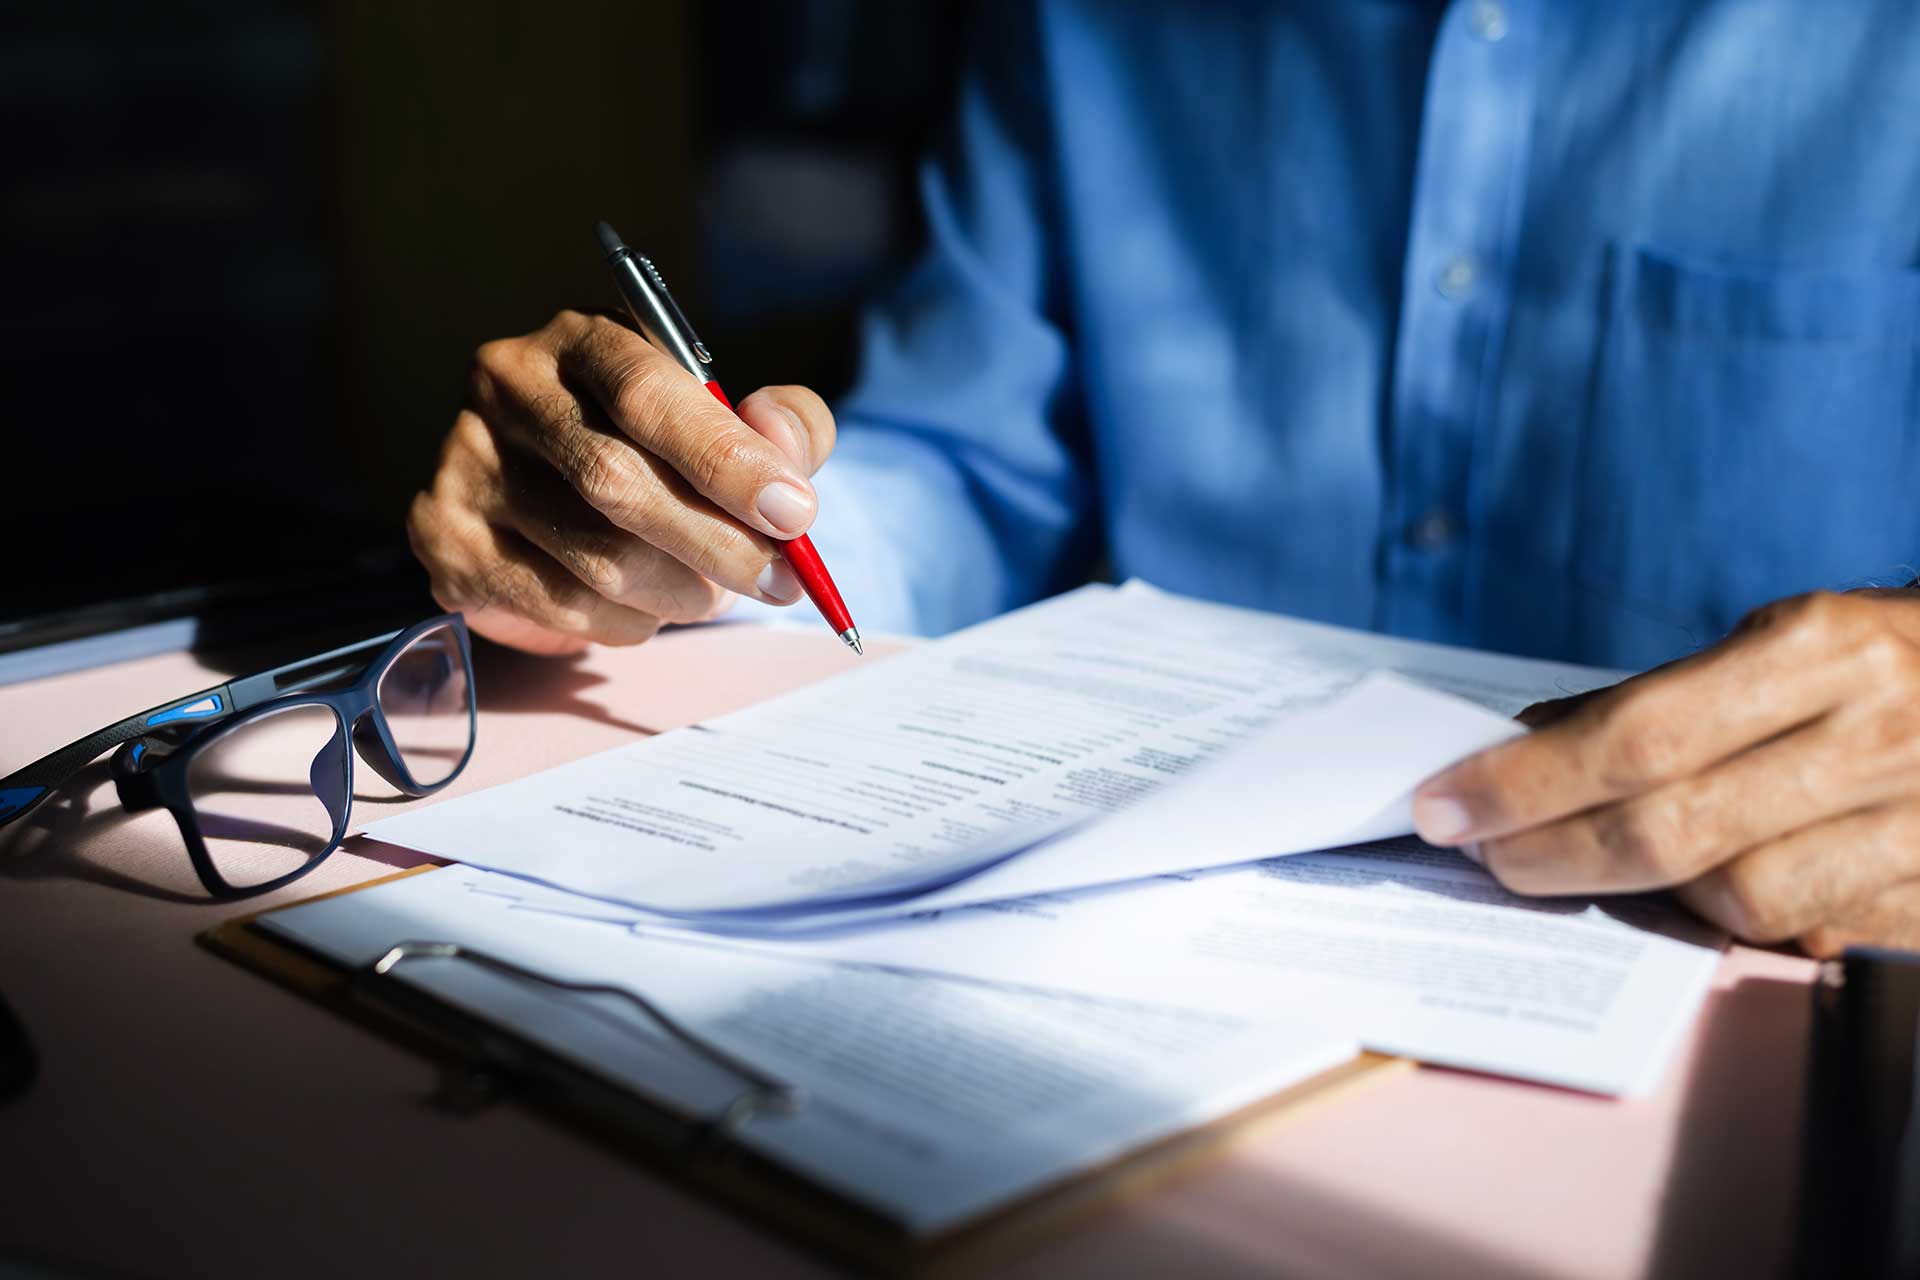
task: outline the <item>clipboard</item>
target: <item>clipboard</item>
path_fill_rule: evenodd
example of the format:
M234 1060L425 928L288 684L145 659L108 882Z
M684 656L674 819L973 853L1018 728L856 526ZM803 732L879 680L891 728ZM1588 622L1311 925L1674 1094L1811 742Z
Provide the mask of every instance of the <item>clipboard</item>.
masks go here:
M886 1216L819 1186L731 1138L732 1117L690 1114L659 1105L502 1027L478 1019L412 987L386 983L372 993L356 972L255 926L264 915L442 869L427 865L223 922L199 935L202 946L423 1054L441 1070L435 1102L451 1112L473 1111L503 1099L529 1103L561 1122L799 1242L864 1270L886 1274L937 1275L971 1272L1065 1230L1114 1204L1138 1199L1233 1146L1364 1084L1381 1082L1415 1065L1411 1060L1368 1052L1202 1126L1173 1134L1067 1176L1015 1202L931 1235L914 1234Z

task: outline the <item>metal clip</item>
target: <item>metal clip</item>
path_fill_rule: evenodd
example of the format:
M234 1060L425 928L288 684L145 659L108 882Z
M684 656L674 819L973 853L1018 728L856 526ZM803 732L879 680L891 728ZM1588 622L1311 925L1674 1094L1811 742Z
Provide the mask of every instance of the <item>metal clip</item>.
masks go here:
M698 1128L694 1138L697 1146L730 1139L757 1114L791 1114L805 1102L801 1089L761 1071L687 1027L651 1000L619 985L556 978L491 954L449 942L415 940L397 943L359 972L362 981L388 979L404 960L426 958L460 959L502 974L570 993L615 996L635 1008L652 1023L689 1050L747 1083L749 1087ZM490 1082L480 1093L490 1097L497 1088L497 1074L482 1063L469 1075Z

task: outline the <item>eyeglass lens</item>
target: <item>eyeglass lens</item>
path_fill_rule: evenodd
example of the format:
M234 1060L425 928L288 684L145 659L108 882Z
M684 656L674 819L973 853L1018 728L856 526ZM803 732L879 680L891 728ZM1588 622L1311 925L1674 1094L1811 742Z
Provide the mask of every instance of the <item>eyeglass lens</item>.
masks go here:
M244 719L206 744L187 765L187 785L204 845L220 877L236 889L257 886L295 872L326 854L342 828L347 805L348 767L346 739L339 717L326 705L300 704Z
M457 632L449 625L422 634L394 659L378 681L376 696L403 765L417 785L428 789L450 779L467 755L472 739L471 690Z

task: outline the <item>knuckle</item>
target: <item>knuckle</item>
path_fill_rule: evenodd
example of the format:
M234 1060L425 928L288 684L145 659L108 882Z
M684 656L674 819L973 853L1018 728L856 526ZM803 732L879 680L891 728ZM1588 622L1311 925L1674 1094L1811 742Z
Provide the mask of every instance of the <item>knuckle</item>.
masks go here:
M1645 804L1620 805L1596 820L1598 841L1620 868L1639 882L1666 884L1685 878L1689 868L1685 841L1677 837L1676 825L1664 811Z
M489 434L484 421L477 413L463 412L456 419L448 435L447 442L450 448L472 452L477 452L487 444Z
M1882 878L1894 881L1904 881L1920 870L1920 806L1910 801L1883 807L1875 813L1863 839L1862 857L1871 853L1877 865L1883 867Z
M613 414L622 425L650 436L667 414L664 374L658 369L627 363L608 374Z
M688 461L689 471L686 477L702 492L712 494L727 486L729 479L752 465L757 452L738 432L724 432L700 443Z
M553 630L577 636L586 630L590 622L595 593L583 583L554 574L525 574L513 572L502 564L489 577L489 600L515 614Z
M443 443L436 473L437 478L444 482L461 472L470 462L490 458L494 453L491 434L485 422L477 413L466 411L457 416Z
M491 598L484 588L484 576L470 563L455 563L441 556L428 565L429 591L436 602L447 612L478 612L490 606Z
M538 436L552 448L565 448L570 441L577 447L595 434L587 429L584 412L578 400L564 391L549 391L530 400L528 405L538 426Z
M1844 596L1826 590L1814 590L1790 598L1793 620L1800 623L1828 624L1837 617L1845 603Z
M461 598L459 593L453 589L448 581L437 575L431 575L429 581L429 594L443 612L458 613L467 611L469 607Z
M1864 638L1859 649L1859 656L1871 678L1881 686L1911 686L1920 683L1920 651L1903 638L1887 630L1876 629Z
M429 542L438 522L434 499L425 490L415 494L409 505L405 523L406 531L417 558Z
M557 361L563 358L566 351L592 339L594 332L594 316L570 308L561 308L533 336L533 341Z
M521 363L521 339L497 339L482 344L475 352L469 366L469 386L470 400L481 402L492 397L502 384L511 382Z
M497 561L483 565L468 577L464 585L474 607L482 609L497 608L524 618L537 618L538 614L535 601L505 564Z
M1770 860L1750 857L1737 861L1727 868L1722 878L1725 899L1736 917L1730 924L1740 936L1750 941L1771 942L1783 940L1802 931L1792 904L1792 896Z
M1683 743L1680 730L1654 706L1640 699L1629 697L1621 701L1604 717L1602 781L1615 789L1631 791L1652 780L1670 777L1677 771L1683 758Z
M615 599L622 598L631 587L621 554L603 540L590 537L562 537L556 545L556 554L564 566L580 581L594 588L599 594Z
M1894 653L1891 658L1892 678L1907 690L1920 684L1920 647L1904 637L1893 641Z
M417 560L431 572L443 572L455 564L471 559L449 504L437 493L423 491L416 493L409 505L405 522L405 531L411 551Z
M462 572L443 571L434 574L435 597L448 612L479 611L492 607L497 596L491 588L491 577L485 573L469 570Z
M627 347L635 336L633 331L607 315L568 309L556 316L555 324L564 324L578 332L583 340L604 350Z
M579 580L562 580L548 584L547 593L552 615L571 631L580 632L589 629L598 598L597 593Z
M663 621L681 624L689 624L710 620L725 604L730 595L723 588L703 578L697 578L676 586L667 592L665 601L659 615Z
M1772 633L1776 634L1806 627L1822 608L1819 598L1823 593L1815 592L1770 601L1751 610L1744 615L1737 629L1745 632Z
M724 566L723 537L715 532L694 527L683 521L664 522L647 540L665 553L698 573L725 578Z
M637 466L627 451L605 437L583 435L572 437L563 448L562 471L574 489L593 507L618 523L631 511L640 482Z
M1787 627L1795 638L1812 640L1832 636L1849 618L1849 603L1841 594L1825 591L1813 591L1788 600Z
M1897 797L1916 795L1914 780L1920 771L1920 701L1909 688L1879 690L1836 721L1836 735L1821 763L1822 776L1812 779L1853 793Z
M648 358L648 351L634 349L635 336L606 319L594 317L580 346L590 363L594 365L607 397L608 408L622 424L641 427L652 427L662 418L671 390L669 365Z
M772 547L754 535L743 534L730 527L716 524L694 531L675 555L700 575L730 589L749 590L774 557Z

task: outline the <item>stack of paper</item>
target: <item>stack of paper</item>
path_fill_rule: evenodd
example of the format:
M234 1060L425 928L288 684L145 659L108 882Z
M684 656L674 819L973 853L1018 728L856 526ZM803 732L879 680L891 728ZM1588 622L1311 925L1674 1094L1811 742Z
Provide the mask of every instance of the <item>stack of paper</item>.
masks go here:
M798 1091L797 1108L753 1116L732 1140L924 1237L952 1229L1072 1174L1224 1116L1354 1057L1353 1038L1302 1019L1278 1020L886 971L873 966L772 957L681 938L643 938L622 927L517 909L508 899L471 892L455 872L434 872L268 914L260 927L348 968L364 967L401 940L447 940L546 975L616 985L642 994L704 1040ZM742 1093L742 1078L692 1053L617 997L567 995L453 957L416 960L393 972L399 980L677 1114L717 1117Z
M1546 903L1517 900L1471 864L1412 844L1287 862L1274 859L1407 834L1412 787L1450 762L1520 731L1510 718L1522 705L1611 683L1615 673L1419 644L1187 600L1132 585L1085 589L737 714L376 824L371 836L504 874L466 879L470 888L526 909L625 924L655 938L699 933L711 944L793 959L871 964L1245 1017L1327 1023L1385 1050L1608 1092L1630 1091L1652 1080L1703 994L1722 940L1656 902Z

